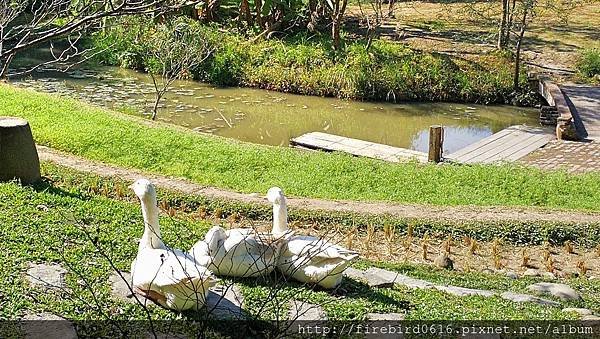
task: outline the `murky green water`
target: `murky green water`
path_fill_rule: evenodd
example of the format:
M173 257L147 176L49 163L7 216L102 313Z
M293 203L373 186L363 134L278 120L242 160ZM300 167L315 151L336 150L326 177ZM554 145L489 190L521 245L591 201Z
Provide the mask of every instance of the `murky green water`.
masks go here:
M477 141L511 125L519 124L538 125L536 109L519 108L508 106L489 106L436 103L421 103L397 104L345 101L329 98L301 96L248 88L219 88L192 81L177 81L162 103L157 119L200 131L256 143L275 145L288 145L289 139L308 132L320 131L394 146L426 151L428 143L428 127L438 123L445 127L444 152L451 152ZM117 68L103 68L98 70L78 70L67 73L49 72L37 72L27 79L15 81L18 85L69 95L111 108L131 107L136 114L150 113L154 92L151 78L145 74Z

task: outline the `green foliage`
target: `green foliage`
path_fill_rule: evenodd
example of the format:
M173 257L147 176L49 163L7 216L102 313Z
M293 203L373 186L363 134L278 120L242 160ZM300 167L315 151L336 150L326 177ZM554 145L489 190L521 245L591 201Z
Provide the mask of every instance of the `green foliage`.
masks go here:
M363 42L349 42L343 50L334 52L329 37L308 37L301 33L282 40L250 41L240 35L190 21L188 25L193 28L197 44L207 44L212 53L193 74L194 78L220 85L257 87L284 92L355 99L397 101L441 101L491 103L511 103L514 96L519 96L523 102L532 95L524 88L522 93L512 93L512 62L510 57L496 54L484 55L476 62L442 54L416 51L400 44L381 40L375 41L368 52ZM118 29L107 33L109 41L123 39L130 42L115 44L115 48L106 51L101 57L106 63L120 65L132 64L130 60L144 60L144 53L148 53L148 48L140 49L131 42L131 33L121 38L122 32ZM138 36L142 46L147 46L153 39L152 30Z
M536 206L600 211L600 173L575 175L560 171L549 172L512 165L499 166L487 165L466 166L456 165L438 165L411 163L393 164L365 158L356 158L348 155L307 152L291 148L256 145L198 133L161 124L153 127L140 123L138 119L115 112L96 108L74 100L15 88L8 85L0 85L0 115L17 115L30 121L36 142L91 159L131 168L178 177L184 177L201 184L216 186L242 192L264 192L273 185L283 187L289 195L331 199L374 200L442 205L479 205Z
M587 49L582 51L579 60L577 64L577 68L581 74L585 77L592 78L600 74L600 48L594 48L592 49Z
M149 17L141 16L130 16L125 19L121 18L113 19L118 23L111 25L110 29L94 33L88 41L92 46L103 52L95 56L94 60L109 65L116 65L121 67L139 70L144 70L145 66L144 57L148 54L150 40L146 38L150 37L153 31L154 24Z

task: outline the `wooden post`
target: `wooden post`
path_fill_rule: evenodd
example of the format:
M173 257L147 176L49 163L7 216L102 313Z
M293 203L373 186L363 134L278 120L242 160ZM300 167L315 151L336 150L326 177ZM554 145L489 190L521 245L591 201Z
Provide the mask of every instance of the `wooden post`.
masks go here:
M428 161L438 163L442 160L443 144L443 127L439 125L430 126L429 140L429 144Z
M20 179L23 184L30 184L35 182L41 179L39 159L29 124L26 120L14 117L0 117L0 181L4 181L16 179Z

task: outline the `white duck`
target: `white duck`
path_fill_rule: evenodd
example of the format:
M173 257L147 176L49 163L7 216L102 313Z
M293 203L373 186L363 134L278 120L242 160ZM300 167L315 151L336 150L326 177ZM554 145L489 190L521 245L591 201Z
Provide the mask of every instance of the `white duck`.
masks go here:
M277 267L283 274L301 282L319 285L324 288L331 289L336 287L341 283L343 271L358 257L358 253L344 248L317 237L298 235L290 238L282 250L278 262ZM269 201L273 203L273 229L283 233L288 230L287 219L287 206L286 199L281 189L273 186L268 192L267 197Z
M268 275L276 268L279 254L282 247L291 234L291 232L275 229L268 233L261 233L251 228L240 228L225 230L219 226L214 226L207 233L204 240L199 241L190 249L189 254L198 262L219 276L244 277L251 277Z
M145 227L138 249L138 253L131 266L132 284L135 292L167 308L179 311L190 309L197 310L203 306L210 287L216 283L215 277L204 267L195 262L192 257L180 250L168 248L161 239L156 193L154 186L147 179L138 179L131 187L140 200Z

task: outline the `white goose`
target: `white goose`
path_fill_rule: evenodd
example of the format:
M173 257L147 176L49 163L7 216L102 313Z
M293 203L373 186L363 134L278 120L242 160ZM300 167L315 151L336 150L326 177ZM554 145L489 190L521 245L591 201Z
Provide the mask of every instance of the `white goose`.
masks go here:
M188 255L180 250L168 248L161 239L156 193L154 186L147 179L138 179L131 187L140 200L145 227L143 235L139 244L138 253L131 266L132 284L135 292L167 308L179 311L190 309L197 310L203 306L210 287L216 283L216 279L206 268L201 266Z
M242 277L251 277L268 275L276 268L279 254L282 247L292 232L274 230L270 233L261 233L251 228L240 228L225 230L219 226L214 226L206 234L204 240L199 241L190 249L189 254L199 263L219 276Z
M336 287L341 283L343 271L358 257L358 253L344 248L317 237L297 235L290 238L282 250L278 262L277 267L283 274L301 282L319 285L324 288L331 289ZM273 186L268 192L267 197L273 204L273 229L283 233L288 230L287 219L287 206L286 199L281 189Z

